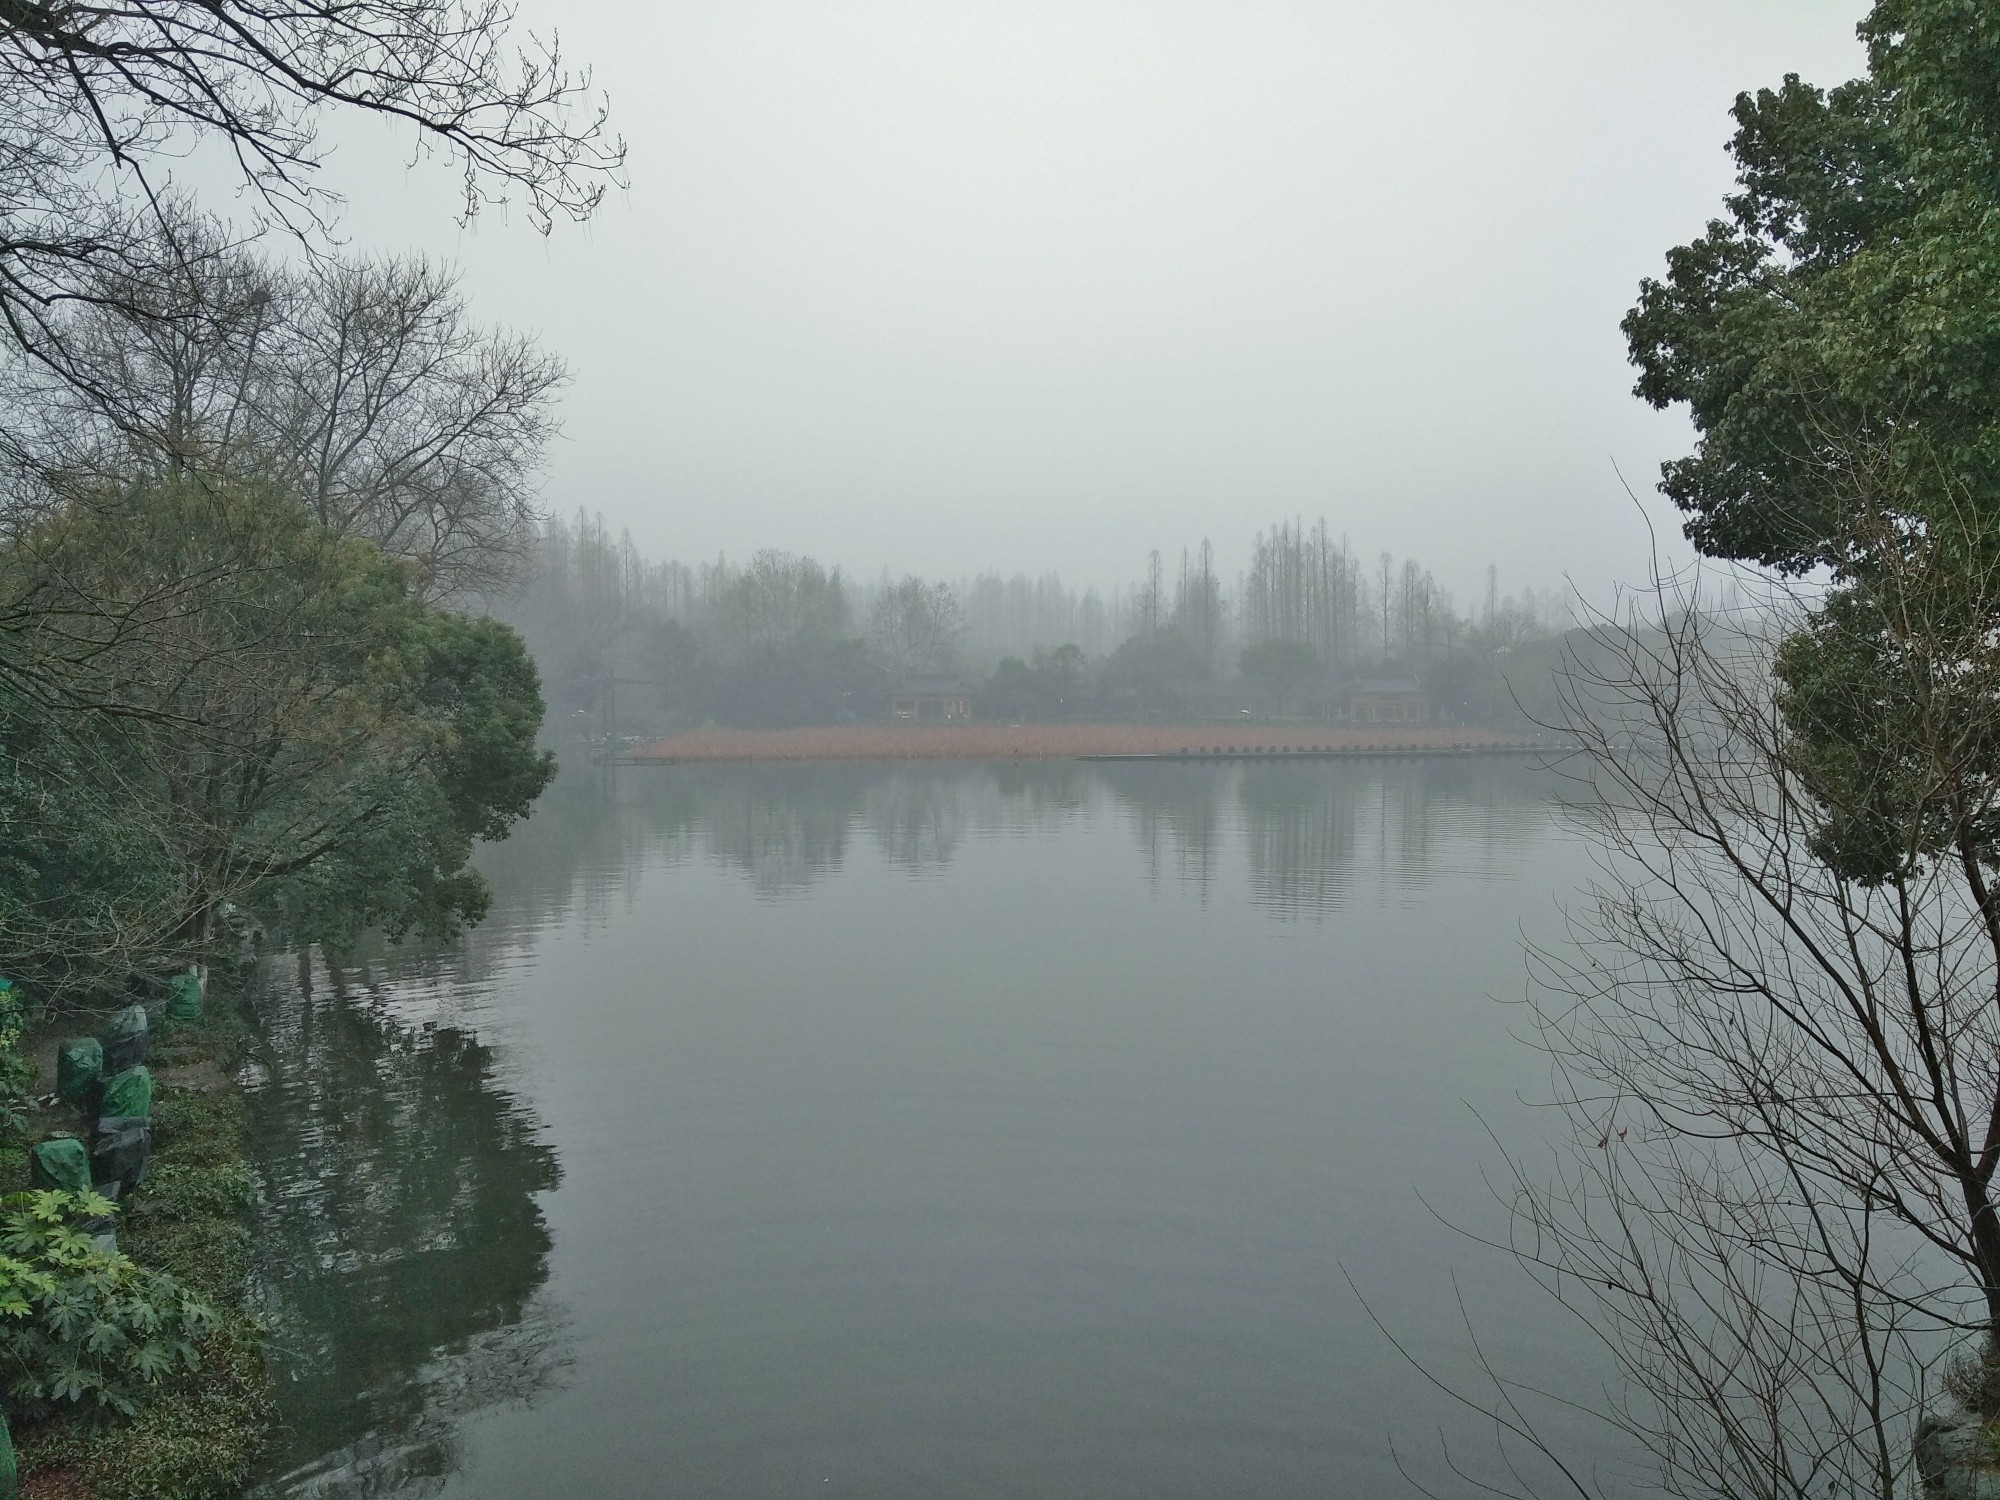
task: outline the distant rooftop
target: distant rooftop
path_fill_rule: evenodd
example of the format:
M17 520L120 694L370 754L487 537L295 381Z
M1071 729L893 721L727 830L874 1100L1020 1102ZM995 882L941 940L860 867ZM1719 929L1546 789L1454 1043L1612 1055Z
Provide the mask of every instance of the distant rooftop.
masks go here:
M1395 677L1362 678L1353 680L1344 685L1341 691L1348 694L1361 693L1410 695L1423 693L1423 688L1416 678L1407 676Z

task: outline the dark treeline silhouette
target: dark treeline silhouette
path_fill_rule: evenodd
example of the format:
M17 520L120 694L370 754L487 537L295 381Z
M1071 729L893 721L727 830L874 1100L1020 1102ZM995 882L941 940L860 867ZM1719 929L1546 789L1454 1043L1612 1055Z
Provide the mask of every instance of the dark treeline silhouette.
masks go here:
M879 719L913 682L968 691L977 717L1009 720L1202 717L1339 718L1342 688L1359 679L1384 678L1421 685L1438 719L1514 725L1532 718L1570 618L1557 590L1500 594L1494 568L1477 607L1465 608L1414 558L1366 557L1321 522L1285 522L1256 537L1249 568L1233 581L1223 579L1208 541L1170 561L1154 550L1139 582L1106 595L1065 585L1060 575L859 581L811 558L775 550L696 564L651 561L601 519L583 513L541 526L525 587L490 604L527 639L541 669L556 730L570 739L645 733L712 722L759 726Z

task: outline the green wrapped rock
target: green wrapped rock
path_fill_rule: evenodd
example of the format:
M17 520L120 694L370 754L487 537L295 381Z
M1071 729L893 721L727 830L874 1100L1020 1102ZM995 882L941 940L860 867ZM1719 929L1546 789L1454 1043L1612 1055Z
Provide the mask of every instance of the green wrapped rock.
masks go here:
M120 1073L144 1061L149 1041L149 1022L143 1005L131 1005L114 1014L102 1034L105 1072Z
M60 1137L40 1143L30 1150L31 1185L36 1188L85 1193L92 1189L90 1158L83 1142L74 1138Z
M18 1500L19 1491L18 1466L10 1431L4 1413L0 1413L0 1500Z
M80 1103L84 1101L92 1085L100 1078L103 1068L103 1049L96 1038L80 1038L68 1040L59 1046L56 1056L56 1091L59 1098L68 1103Z
M150 1072L145 1066L139 1065L118 1073L105 1083L99 1111L101 1116L148 1118L151 1113L153 1082Z
M168 998L164 1011L164 1020L175 1023L198 1020L202 1013L202 988L199 975L191 970L174 976L168 983Z

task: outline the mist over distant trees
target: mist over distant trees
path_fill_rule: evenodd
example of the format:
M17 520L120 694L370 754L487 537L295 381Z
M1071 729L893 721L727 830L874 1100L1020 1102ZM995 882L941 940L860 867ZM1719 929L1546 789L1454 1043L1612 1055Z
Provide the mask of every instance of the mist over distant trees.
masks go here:
M934 581L912 576L857 582L839 568L781 550L691 564L648 559L597 516L547 520L532 539L526 587L490 597L489 606L526 637L543 671L554 719L576 737L652 732L700 723L793 724L880 716L894 687L913 678L956 676L975 692L980 716L1019 719L1241 714L1323 717L1344 683L1373 675L1418 680L1442 717L1468 722L1525 723L1518 678L1544 694L1569 617L1565 598L1553 591L1501 595L1493 569L1478 609L1464 610L1416 559L1366 558L1323 522L1283 522L1256 537L1249 567L1232 582L1220 573L1207 540L1170 560L1154 550L1139 581L1104 593L1067 586L1058 573Z
M1116 646L1116 610L1095 590L1076 591L1064 585L1059 574L1053 572L1033 579L1021 573L1009 577L987 572L953 585L963 607L967 632L962 646L969 660L994 663L1008 656L1029 657L1038 646L1069 642L1094 661Z
M965 629L963 611L952 588L943 582L929 583L912 576L878 590L872 602L869 617L869 641L879 665L900 676L948 673L956 667Z

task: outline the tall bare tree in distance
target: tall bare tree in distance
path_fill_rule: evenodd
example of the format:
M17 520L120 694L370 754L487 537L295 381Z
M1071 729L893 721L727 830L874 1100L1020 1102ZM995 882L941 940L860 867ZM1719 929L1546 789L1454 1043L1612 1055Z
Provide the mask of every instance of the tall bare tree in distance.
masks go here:
M899 674L943 673L954 670L965 629L963 610L949 584L928 582L911 575L879 592L871 608L868 629L869 642L883 666Z

